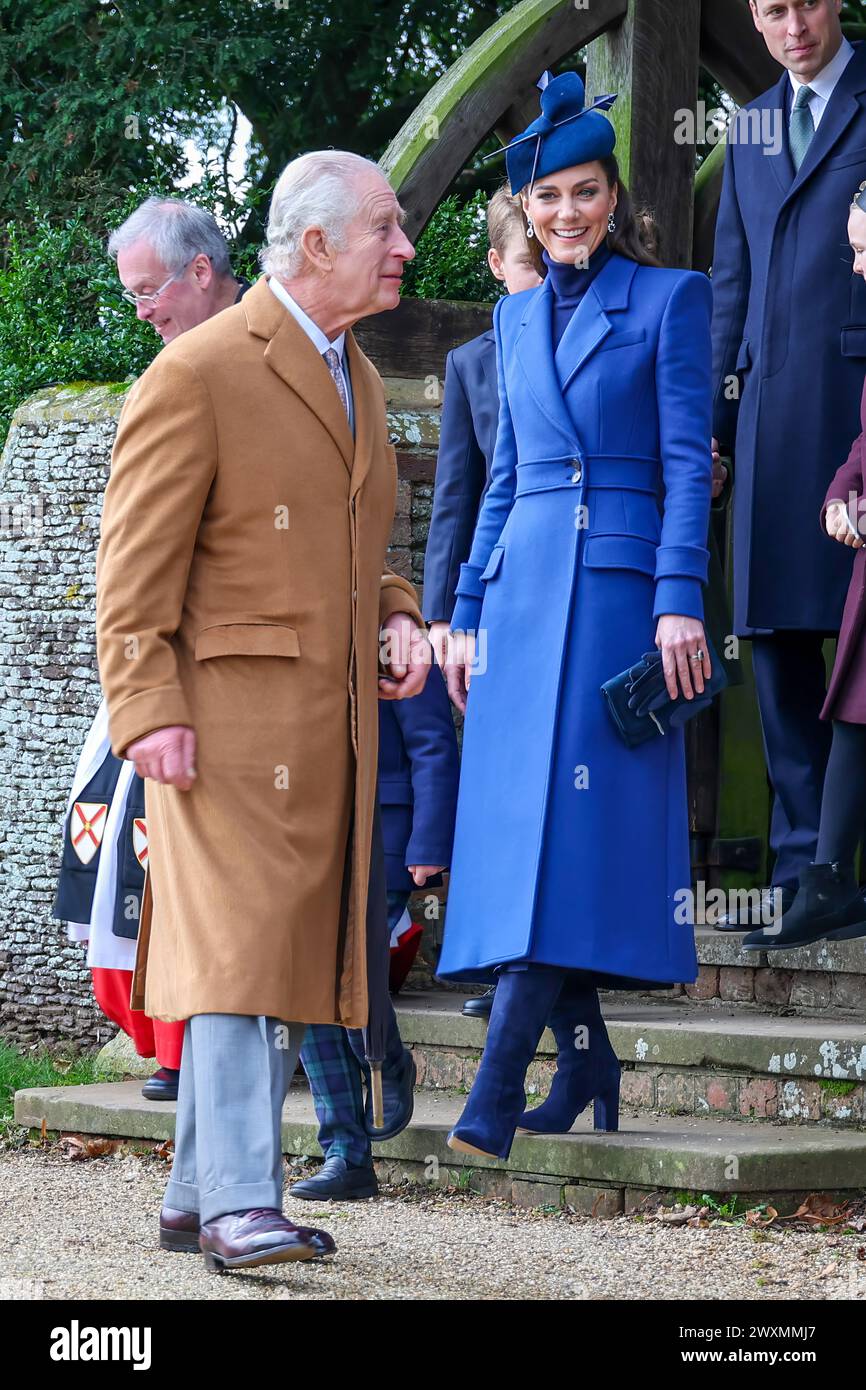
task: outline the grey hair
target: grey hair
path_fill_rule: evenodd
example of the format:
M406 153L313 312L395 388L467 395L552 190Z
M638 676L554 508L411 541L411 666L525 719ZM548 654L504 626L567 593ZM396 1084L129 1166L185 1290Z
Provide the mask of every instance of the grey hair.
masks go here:
M141 239L148 242L168 271L179 270L197 255L204 254L210 259L215 275L228 275L232 273L227 243L214 218L206 211L182 200L149 197L110 235L108 242L108 252L115 260L119 252Z
M265 271L284 279L292 279L302 271L305 260L300 240L305 230L312 226L321 227L335 251L345 250L347 244L346 229L358 211L360 200L357 192L361 175L366 171L374 170L381 175L381 170L375 162L353 153L339 150L326 150L307 153L291 161L281 173L273 192L266 232L267 245L259 253L260 264Z

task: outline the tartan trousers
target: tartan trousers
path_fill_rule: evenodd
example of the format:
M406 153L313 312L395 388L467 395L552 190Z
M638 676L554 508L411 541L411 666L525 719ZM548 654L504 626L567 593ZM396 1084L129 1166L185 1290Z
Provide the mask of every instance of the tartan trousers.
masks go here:
M300 1059L308 1079L319 1125L318 1141L325 1157L339 1155L351 1166L367 1166L371 1159L371 1142L365 1127L363 1086L369 1086L369 1070L364 1057L363 1030L345 1029L337 1025L314 1024L307 1027L300 1053ZM383 1075L402 1062L403 1048L395 1013L391 1006ZM402 915L410 894L402 891L388 891L388 921L389 933Z

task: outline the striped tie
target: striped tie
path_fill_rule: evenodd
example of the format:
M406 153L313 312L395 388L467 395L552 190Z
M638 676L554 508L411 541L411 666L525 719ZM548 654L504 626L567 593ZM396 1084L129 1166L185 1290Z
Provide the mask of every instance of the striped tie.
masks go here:
M803 85L798 88L791 114L789 125L789 146L795 170L799 170L814 134L815 129L809 105L810 100L816 94L809 86Z
M323 355L331 375L334 381L341 401L348 417L349 409L347 393L341 369L340 358L335 349L329 348Z

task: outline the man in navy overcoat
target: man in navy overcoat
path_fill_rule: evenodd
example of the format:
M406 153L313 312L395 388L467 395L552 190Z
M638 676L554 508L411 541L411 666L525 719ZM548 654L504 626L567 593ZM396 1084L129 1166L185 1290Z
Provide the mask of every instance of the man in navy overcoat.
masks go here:
M818 718L825 694L824 638L837 633L851 568L845 548L826 545L817 521L826 488L859 431L859 403L866 363L866 291L861 277L852 275L845 227L852 197L866 173L866 44L851 45L841 34L839 0L750 0L753 18L771 53L786 69L776 85L739 112L729 133L713 264L714 432L721 450L733 450L734 632L750 639L767 764L775 795L770 841L776 859L771 883L782 888L782 907L789 905L802 868L814 859L830 728ZM721 926L755 925L752 919L730 919Z

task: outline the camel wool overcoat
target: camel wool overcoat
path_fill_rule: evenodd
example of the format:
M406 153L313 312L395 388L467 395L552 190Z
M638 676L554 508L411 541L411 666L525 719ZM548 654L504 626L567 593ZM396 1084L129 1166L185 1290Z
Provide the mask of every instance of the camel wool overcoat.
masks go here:
M121 758L130 743L166 725L189 725L196 732L196 780L188 792L147 779L145 791L149 854L131 1002L157 1019L174 1020L205 1012L275 1016L285 1020L362 1026L368 1021L365 922L377 764L379 627L397 610L422 623L412 584L386 569L385 557L396 497L396 454L388 440L383 385L349 330L346 349L354 401L355 437L324 359L263 278L236 304L168 344L133 387L122 411L105 498L97 566L97 633L100 673L109 708L112 749Z

